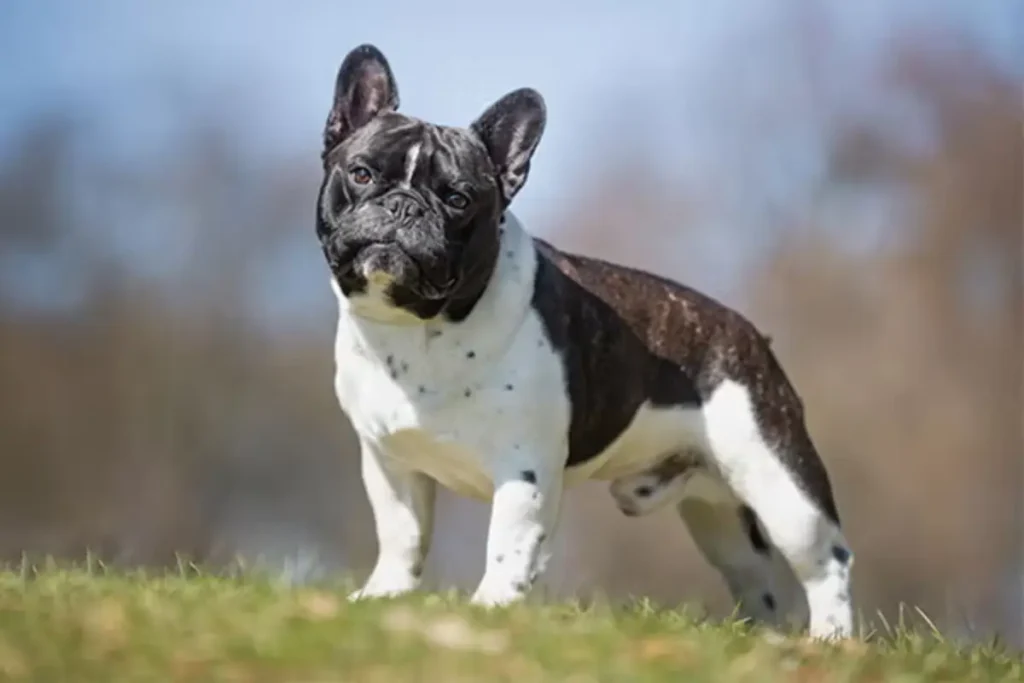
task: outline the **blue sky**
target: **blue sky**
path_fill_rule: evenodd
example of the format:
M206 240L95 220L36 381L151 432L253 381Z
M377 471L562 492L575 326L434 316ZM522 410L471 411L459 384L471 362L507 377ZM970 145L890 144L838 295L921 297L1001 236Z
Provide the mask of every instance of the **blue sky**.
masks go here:
M162 144L172 144L179 113L166 107L167 82L197 110L234 105L239 111L238 128L255 160L271 161L280 155L315 154L335 72L344 53L360 42L374 42L385 51L399 79L404 111L442 123L465 124L506 91L528 84L544 93L550 121L527 188L517 203L517 213L542 234L613 148L642 150L661 172L695 186L799 200L822 163L821 133L811 121L778 121L755 149L733 135L735 120L751 107L770 109L779 90L794 87L786 79L807 57L786 40L787 4L778 0L645 0L521 0L515 3L398 1L385 3L345 1L193 0L0 0L0 155L9 150L23 124L41 111L57 109L84 117L90 124L90 154L153 159ZM975 38L998 61L1020 67L1024 53L1024 4L1016 0L810 0L832 19L825 87L839 105L856 109L857 80L868 77L879 47L892 32L915 24L954 25ZM744 220L743 211L759 211L755 195L749 204L722 220Z
M605 140L592 135L617 119L683 138L683 143L665 149L665 164L694 165L714 155L722 130L714 130L718 106L700 106L722 73L714 65L739 46L748 45L759 61L749 87L764 87L791 57L777 44L780 1L736 0L716 4L702 0L570 0L566 2L525 0L510 4L451 0L440 5L409 0L385 3L312 0L297 2L243 0L139 2L131 0L4 0L0 5L0 103L0 151L16 133L16 124L41 109L85 102L93 116L101 118L98 133L127 145L163 122L146 110L152 103L136 100L137 88L166 74L196 98L248 97L261 104L247 124L266 154L315 145L336 67L346 51L359 42L372 41L384 49L399 77L405 110L445 123L468 123L486 104L512 88L528 84L540 90L549 102L550 122L527 204L520 211L534 211L561 195L564 177L587 167ZM855 77L869 65L879 43L894 29L927 20L956 23L982 38L994 54L1009 61L1024 32L1024 11L1016 0L838 0L822 3L839 21L847 77ZM620 88L622 111L608 111Z

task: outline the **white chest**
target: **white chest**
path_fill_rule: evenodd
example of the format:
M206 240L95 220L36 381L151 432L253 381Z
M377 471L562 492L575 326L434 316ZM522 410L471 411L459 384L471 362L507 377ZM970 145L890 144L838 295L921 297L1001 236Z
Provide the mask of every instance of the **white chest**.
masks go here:
M468 338L457 330L434 330L427 328L396 327L370 341L365 327L343 320L336 339L336 365L335 388L338 400L361 439L395 460L427 474L458 493L484 499L490 496L492 475L501 458L514 457L514 452L530 448L532 457L540 456L537 450L547 450L551 457L559 457L560 443L568 429L569 403L565 394L561 363L544 336L540 320L530 311L510 339Z

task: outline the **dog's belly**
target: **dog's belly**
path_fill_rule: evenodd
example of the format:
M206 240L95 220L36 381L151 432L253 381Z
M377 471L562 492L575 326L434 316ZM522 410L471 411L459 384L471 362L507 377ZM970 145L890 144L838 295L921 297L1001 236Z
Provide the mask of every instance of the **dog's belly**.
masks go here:
M565 486L571 486L589 480L609 481L643 472L663 458L690 448L703 449L700 411L696 408L654 408L645 405L639 410L628 428L604 451L594 458L565 470ZM457 428L447 430L448 438L442 438L436 431L421 427L398 430L381 439L380 443L389 454L410 468L423 472L444 486L461 495L486 501L493 495L493 483L480 454L465 444L474 440L475 428L462 435ZM466 423L482 427L484 432L497 433L503 429L499 420L479 420Z
M348 415L360 437L409 469L422 472L458 494L485 501L493 496L492 457L499 457L502 447L522 433L522 426L533 418L505 400L509 395L502 389L481 390L470 398L459 397L434 404L430 394L411 396L407 389L395 383L377 367L366 366L361 373L349 363L345 378L338 376L338 388ZM590 479L609 481L641 473L665 457L689 449L704 450L703 420L699 407L655 407L644 404L637 412L627 428L602 452L584 462L566 469L564 484L569 487ZM533 414L568 413L567 397L555 386L546 386L527 401Z
M658 407L643 403L627 427L601 454L567 470L567 484L589 479L608 481L638 474L647 470L655 463L668 456L692 449L704 452L706 447L701 409L697 406L678 406Z

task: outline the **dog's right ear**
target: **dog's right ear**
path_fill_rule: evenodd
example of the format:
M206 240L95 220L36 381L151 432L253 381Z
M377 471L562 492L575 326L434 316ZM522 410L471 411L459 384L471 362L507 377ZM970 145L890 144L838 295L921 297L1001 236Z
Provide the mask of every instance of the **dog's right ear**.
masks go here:
M336 81L333 104L327 119L323 135L323 157L359 128L381 113L398 110L399 96L397 86L388 62L379 49L370 44L363 44L353 49L344 59L339 69Z

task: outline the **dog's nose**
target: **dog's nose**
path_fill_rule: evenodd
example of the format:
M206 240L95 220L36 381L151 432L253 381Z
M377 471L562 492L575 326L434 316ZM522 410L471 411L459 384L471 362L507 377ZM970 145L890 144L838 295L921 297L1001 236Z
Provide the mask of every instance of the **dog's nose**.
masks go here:
M423 207L415 199L401 195L392 195L387 197L384 203L385 207L394 218L401 220L422 217L424 213Z

